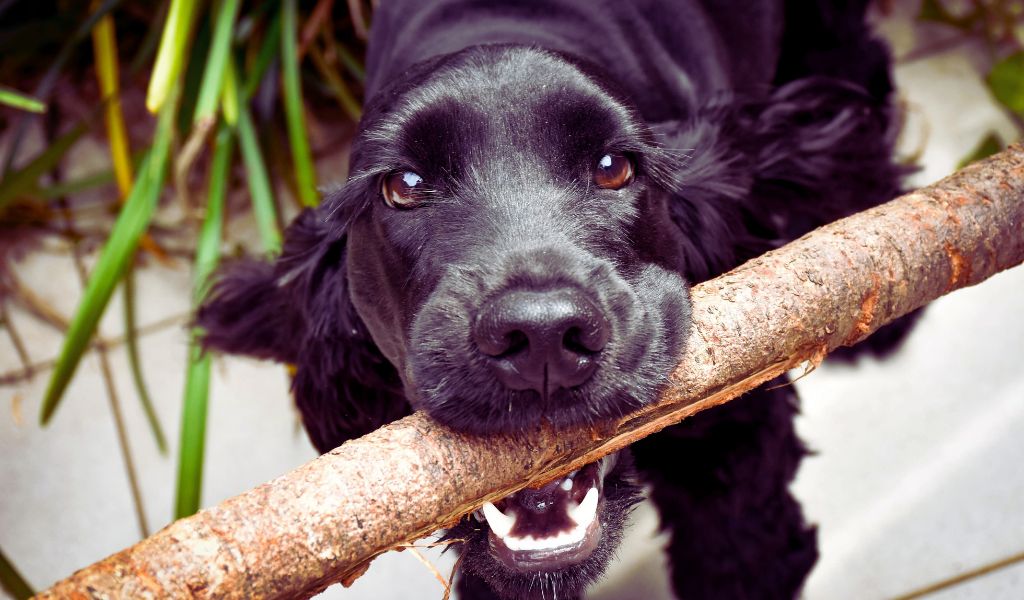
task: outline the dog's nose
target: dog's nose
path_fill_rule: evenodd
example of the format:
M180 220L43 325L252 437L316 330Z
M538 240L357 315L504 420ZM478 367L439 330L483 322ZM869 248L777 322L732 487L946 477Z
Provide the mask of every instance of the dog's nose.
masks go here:
M496 359L492 363L499 379L506 387L517 390L534 389L544 395L560 387L569 388L582 384L592 375L597 365L597 354L604 348L609 336L607 319L595 303L580 291L569 287L545 292L512 290L488 302L481 311L473 327L473 338L481 352Z

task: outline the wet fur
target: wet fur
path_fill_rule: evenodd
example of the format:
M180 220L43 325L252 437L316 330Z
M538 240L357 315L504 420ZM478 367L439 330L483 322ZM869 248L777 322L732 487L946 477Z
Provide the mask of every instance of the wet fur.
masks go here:
M621 414L652 400L688 330L689 310L682 281L701 282L825 223L896 196L903 171L892 160L893 123L887 53L863 25L864 2L788 2L776 73L767 92L736 91L694 96L671 117L641 122L642 109L616 113L616 105L645 104L642 90L627 90L573 58L538 50L495 47L432 59L403 74L398 84L372 96L354 149L352 178L317 209L305 212L287 229L285 250L275 262L241 261L222 269L213 291L197 315L207 347L295 364L293 391L312 443L322 452L420 408L457 427L482 433L533 426L542 418L567 425ZM608 494L600 517L609 534L585 564L545 576L525 576L499 568L486 552L486 531L468 517L447 535L467 539L458 585L461 598L576 597L602 573L614 552L630 509L646 484L672 538L667 549L675 591L684 598L787 598L796 596L817 555L816 537L787 488L805 451L794 432L795 392L788 386L756 391L639 442L606 480ZM508 260L488 263L485 254L433 255L412 262L402 257L443 237L456 249L502 235L453 207L442 207L449 221L428 226L405 214L380 213L379 176L409 159L394 149L426 105L450 128L473 122L451 98L451 86L474 86L451 77L510 78L526 95L538 93L527 76L542 67L554 68L567 83L564 102L599 92L607 109L583 114L577 125L584 131L609 118L637 131L631 138L642 175L628 200L635 210L578 217L552 210L536 228L549 232L559 260L512 245ZM577 397L521 398L494 386L461 334L480 298L520 278L546 285L555 280L594 286L593 293L614 311L624 339L650 339L655 346L621 348L614 372ZM895 346L912 321L911 317L864 346L880 355ZM394 256L365 258L381 251L369 234L382 228L396 230ZM560 189L564 212L591 196L568 184ZM478 193L495 180L461 174ZM441 158L470 151L456 143L435 152ZM596 229L579 233L566 224L583 218ZM422 167L448 173L465 165L439 164ZM651 306L655 316L637 314L635 306ZM399 268L382 275L382 265Z

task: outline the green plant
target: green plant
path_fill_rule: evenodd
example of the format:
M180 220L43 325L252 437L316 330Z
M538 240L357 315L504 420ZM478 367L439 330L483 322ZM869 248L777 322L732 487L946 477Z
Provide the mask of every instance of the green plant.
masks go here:
M1024 3L1019 0L923 0L918 15L918 20L936 24L955 32L954 42L973 40L987 53L988 65L983 72L985 82L993 98L1004 110L1009 118L1016 126L1018 138L1024 135ZM1002 139L999 134L993 131L983 138L961 161L960 166L986 157L1004 148L1007 141Z
M103 244L74 314L68 323L63 345L48 383L39 419L45 426L58 412L82 356L97 343L96 328L117 286L124 283L127 354L139 397L158 448L166 448L165 436L149 398L138 348L133 271L135 263L148 257L170 262L168 240L193 239L185 254L193 257L193 305L202 299L212 272L225 249L224 224L231 216L231 192L247 189L264 253L274 254L281 249L280 213L270 173L292 185L297 206L313 206L319 201L313 149L309 139L305 112L321 109L348 131L359 113L358 93L363 80L360 45L343 3L264 0L245 4L237 0L165 0L158 8L141 0L96 0L58 16L24 2L16 18L0 19L0 81L15 82L28 93L0 86L0 104L34 114L16 117L0 183L0 224L53 230L46 221L63 215L68 224L58 229L76 241L90 238ZM197 343L202 331L191 331L183 407L174 516L186 516L199 508L211 359ZM105 132L109 145L110 168L65 181L61 168L75 144ZM86 232L75 228L76 216L89 208L77 202L77 194L109 186L118 185L106 209L117 213L110 231ZM68 119L57 94L86 73L100 82L93 109L76 120ZM45 113L54 133L34 156L23 156L22 141L37 113ZM145 87L145 107L157 116L154 124L125 121L126 88ZM188 208L186 221L152 230L160 205L175 195ZM279 137L286 130L291 153L267 153L266 139ZM82 61L78 48L87 36L93 39L92 61ZM269 97L275 112L254 112L252 102L258 91L264 108ZM193 194L189 184L205 172L206 190Z

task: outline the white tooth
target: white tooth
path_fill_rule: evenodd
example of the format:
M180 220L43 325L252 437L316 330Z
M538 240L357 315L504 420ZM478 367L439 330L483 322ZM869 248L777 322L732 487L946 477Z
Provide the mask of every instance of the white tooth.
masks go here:
M490 502L485 502L482 506L482 510L488 524L492 531L498 536L502 538L507 537L515 523L515 516L511 517L505 514L498 509Z
M472 513L473 517L479 522L484 523L482 522L486 522L486 518L483 512L483 511L478 509Z
M491 529L502 541L507 548L514 551L527 551L550 550L579 544L585 537L589 527L596 517L599 494L597 487L592 487L579 505L568 507L568 515L575 522L574 528L549 537L539 538L529 535L521 537L509 535L515 523L515 517L504 514L489 502L483 504L482 511Z
M568 492L572 490L573 484L573 479L567 478L561 482L560 486L563 491Z
M596 510L599 498L598 488L592 487L587 493L582 502L578 506L568 508L569 517L581 528L587 528L596 516Z
M554 536L543 538L536 538L529 535L522 537L509 536L502 538L503 543L511 550L516 551L526 551L549 550L578 544L583 540L586 534L587 528L585 527L576 526L572 530L560 533Z

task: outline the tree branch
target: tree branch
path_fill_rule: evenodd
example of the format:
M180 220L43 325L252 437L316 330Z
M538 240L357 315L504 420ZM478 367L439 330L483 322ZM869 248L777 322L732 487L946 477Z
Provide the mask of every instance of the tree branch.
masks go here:
M523 435L475 437L455 432L418 413L344 445L286 475L169 526L149 538L57 583L42 597L103 597L194 596L204 598L299 597L317 592L334 582L351 582L365 570L373 556L452 524L486 500L494 501L521 488L551 480L704 409L726 401L796 366L816 366L831 349L860 341L882 325L953 290L979 282L1024 260L1024 147L1018 145L926 188L827 226L692 290L694 330L686 351L658 403L605 426L558 431L546 427Z

